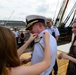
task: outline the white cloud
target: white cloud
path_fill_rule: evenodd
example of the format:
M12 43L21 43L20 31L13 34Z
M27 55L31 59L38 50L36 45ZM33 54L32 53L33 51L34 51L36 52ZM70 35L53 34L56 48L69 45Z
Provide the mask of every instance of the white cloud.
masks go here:
M20 20L24 21L27 15L35 14L42 15L48 17L52 17L52 19L55 15L56 14L59 12L55 10L57 9L58 10L59 10L61 3L62 0L1 0L0 3L0 20L4 19L7 20L7 19L12 20ZM58 9L57 6L57 2L58 4ZM73 0L75 1L76 1L76 0Z

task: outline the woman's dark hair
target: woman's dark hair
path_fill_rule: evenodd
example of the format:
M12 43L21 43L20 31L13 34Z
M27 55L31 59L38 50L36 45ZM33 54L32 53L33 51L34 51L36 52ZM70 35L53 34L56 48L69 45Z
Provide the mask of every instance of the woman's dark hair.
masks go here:
M70 48L70 50L71 50L74 43L76 39L76 36L74 36L74 39ZM75 18L72 24L75 23L76 23L76 18Z

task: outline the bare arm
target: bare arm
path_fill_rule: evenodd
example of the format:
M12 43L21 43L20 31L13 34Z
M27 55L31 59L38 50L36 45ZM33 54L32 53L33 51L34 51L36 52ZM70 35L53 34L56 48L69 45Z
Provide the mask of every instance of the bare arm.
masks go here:
M76 58L74 58L66 54L62 53L60 53L58 57L59 59L63 59L61 58L69 60L76 64Z
M50 54L50 48L49 37L50 37L49 33L45 32L45 34L43 35L44 37L45 44L44 48L45 46L44 50L45 48L44 53L44 60L41 62L34 65L27 67L29 66L25 67L24 65L16 68L13 68L11 71L11 75L38 75L50 67L50 57L51 59Z
M26 41L26 43L17 50L18 56L20 56L25 50L28 46L34 39L36 37L35 34L31 34L30 38Z
M26 59L24 58L20 59L21 64L25 64L31 61L31 57Z
M59 36L55 36L56 40L60 39L59 38Z
M56 29L55 34L58 34L56 35L55 36L56 40L58 41L60 34L59 30L57 29L59 28L54 28Z

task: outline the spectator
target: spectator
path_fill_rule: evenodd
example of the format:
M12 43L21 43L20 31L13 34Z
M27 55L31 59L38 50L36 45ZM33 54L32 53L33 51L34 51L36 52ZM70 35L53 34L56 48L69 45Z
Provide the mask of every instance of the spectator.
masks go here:
M25 36L22 30L19 36L20 36L21 47L24 43L25 37Z
M75 19L72 25L72 31L74 34L74 39L70 48L69 54L60 53L58 57L59 59L63 59L61 58L69 60L68 67L67 68L66 75L76 75L76 19Z
M51 34L56 38L57 41L59 38L60 33L59 32L58 28L53 26L53 22L52 19L47 19L47 29L50 33ZM57 58L55 61L55 64L53 68L54 70L54 75L57 75L58 71L58 69ZM49 74L52 75L52 73Z
M14 28L14 31L13 32L15 36L17 45L18 45L19 33L17 29L18 28Z

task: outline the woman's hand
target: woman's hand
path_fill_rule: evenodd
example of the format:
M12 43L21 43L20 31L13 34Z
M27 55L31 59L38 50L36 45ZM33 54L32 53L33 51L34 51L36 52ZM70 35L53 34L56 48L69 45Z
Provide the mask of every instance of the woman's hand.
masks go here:
M50 40L50 34L48 32L44 32L43 35L44 40L47 41L48 41L49 38Z
M20 59L21 64L26 64L31 61L31 57L27 59L24 58Z
M31 35L28 40L28 41L32 41L38 36L36 34L31 34Z
M60 53L58 57L58 59L60 59L65 58L63 59L68 59L68 55L64 53Z

